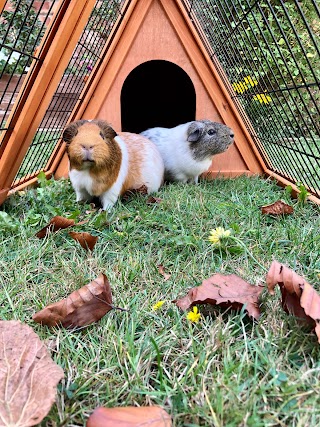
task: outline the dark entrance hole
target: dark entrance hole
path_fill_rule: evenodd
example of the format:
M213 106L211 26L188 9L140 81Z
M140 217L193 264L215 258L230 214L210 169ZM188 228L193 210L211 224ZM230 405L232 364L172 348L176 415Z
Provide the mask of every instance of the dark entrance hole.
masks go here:
M121 93L121 109L122 131L138 133L149 128L158 126L170 128L189 121L195 120L196 104L196 96L194 87L190 78L186 72L174 63L162 60L153 60L144 63L136 67L128 76L123 85Z

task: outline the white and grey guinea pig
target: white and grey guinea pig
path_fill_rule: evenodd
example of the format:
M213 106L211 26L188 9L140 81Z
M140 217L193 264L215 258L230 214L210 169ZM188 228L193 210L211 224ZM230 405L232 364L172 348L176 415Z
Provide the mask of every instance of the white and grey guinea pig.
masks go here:
M208 170L212 161L213 156L227 150L234 140L234 134L231 128L223 124L206 120L196 120L170 128L155 127L142 132L141 134L154 142L157 146L163 158L165 167L165 179L169 181L175 181L188 182L193 181L197 184L199 175Z
M149 140L141 135L125 132L117 134L109 124L102 120L81 120L70 123L63 132L63 139L67 145L67 152L69 159L69 176L76 195L76 201L89 200L94 196L100 198L103 210L109 210L116 202L118 197L130 189L136 189L145 184L149 193L157 191L163 182L164 174L164 166L162 158L156 146Z

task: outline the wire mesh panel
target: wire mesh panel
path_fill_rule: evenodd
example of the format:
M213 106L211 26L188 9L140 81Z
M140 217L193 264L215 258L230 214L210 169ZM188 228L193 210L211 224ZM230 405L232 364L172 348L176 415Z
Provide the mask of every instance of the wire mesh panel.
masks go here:
M101 54L105 47L109 36L113 28L116 21L124 15L123 6L126 0L98 0L89 19L85 29L82 33L63 76L31 144L17 174L12 187L13 188L29 180L38 174L40 170L47 170L50 166L48 162L53 152L61 141L61 134L75 106L81 99L81 95L91 72L92 72L102 58Z
M40 43L45 31L47 25L50 21L57 0L29 1L31 0L7 0L0 16L0 135L8 129L10 125L8 121L10 112L28 72L30 66L33 60L38 61L36 54L37 47Z
M293 0L289 1L275 0L193 0L184 2L186 9L191 17L197 18L199 34L207 48L213 62L219 61L223 70L220 74L229 90L250 130L252 124L254 131L252 135L263 158L269 169L294 183L302 183L315 195L320 196L320 68L319 58L320 16L317 0Z

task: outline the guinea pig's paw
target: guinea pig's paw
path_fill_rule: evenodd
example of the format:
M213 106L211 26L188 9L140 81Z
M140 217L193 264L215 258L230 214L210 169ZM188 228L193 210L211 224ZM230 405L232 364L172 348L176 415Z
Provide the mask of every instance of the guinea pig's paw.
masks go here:
M117 200L117 199L118 198L111 194L111 195L107 193L103 193L100 198L102 206L102 209L108 212L111 211L112 207L113 207Z

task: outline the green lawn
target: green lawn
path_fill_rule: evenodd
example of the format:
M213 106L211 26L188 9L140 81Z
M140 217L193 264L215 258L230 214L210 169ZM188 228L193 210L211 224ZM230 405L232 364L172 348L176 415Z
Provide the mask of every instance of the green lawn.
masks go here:
M35 190L11 197L1 208L11 216L11 225L2 226L0 245L0 317L5 320L18 319L30 325L49 346L52 357L64 370L65 379L59 384L57 402L40 426L82 426L96 406L161 405L173 416L173 426L301 426L319 427L320 411L320 347L313 332L302 328L294 318L284 313L279 302L279 293L271 297L265 290L262 295L260 321L253 321L242 312L197 306L202 314L200 322L193 325L171 301L186 294L189 289L215 273L236 274L254 285L265 284L266 272L274 258L303 275L318 291L320 270L320 208L308 202L304 207L291 199L272 181L259 178L242 177L237 179L219 179L194 185L166 185L156 196L162 198L161 204L147 205L144 195L135 195L125 203L118 202L110 214L91 212L89 205L76 205L74 193L68 181L50 182ZM129 311L112 310L98 322L76 332L58 328L49 329L33 322L31 316L48 304L59 300L94 279L102 271L110 279L114 304ZM34 234L56 214L90 220L77 229L100 236L92 255L86 252L63 230L40 241ZM214 250L208 241L209 230L220 226L230 230L246 247L248 251L236 252ZM258 207L282 198L290 202L295 210L292 216L273 218L262 216ZM167 281L157 270L160 263L171 276ZM167 300L160 310L154 312L151 307L160 300Z

